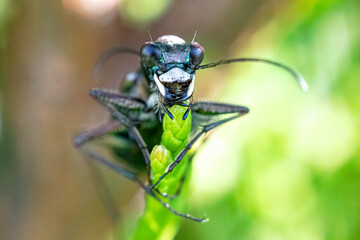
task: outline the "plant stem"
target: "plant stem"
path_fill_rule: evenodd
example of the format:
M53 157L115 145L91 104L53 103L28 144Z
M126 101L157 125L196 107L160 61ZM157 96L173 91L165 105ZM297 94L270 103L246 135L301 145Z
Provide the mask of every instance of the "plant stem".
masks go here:
M160 145L156 145L153 149L150 156L152 171L151 179L153 183L157 181L161 175L165 173L166 169L174 160L177 155L187 144L191 128L191 112L185 121L182 117L186 110L186 107L175 105L169 109L175 118L172 120L165 114L163 121L163 133ZM147 195L145 211L138 221L133 237L134 240L153 239L165 240L174 238L178 230L181 218L176 216L150 196ZM186 181L182 186L182 178L189 169L188 158L186 155L181 162L174 168L172 172L159 183L158 190L162 193L166 193L168 196L175 195L181 187L181 193L174 199L170 200L164 197L160 197L164 202L169 203L171 207L181 212L185 210L186 197L188 189Z

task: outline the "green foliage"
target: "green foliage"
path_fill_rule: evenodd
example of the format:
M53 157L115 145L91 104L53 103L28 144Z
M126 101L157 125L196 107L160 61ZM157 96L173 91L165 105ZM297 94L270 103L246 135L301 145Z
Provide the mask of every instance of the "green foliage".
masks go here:
M224 90L218 94L224 101L248 105L251 113L242 119L232 122L217 130L194 160L193 180L190 184L195 188L189 201L199 208L206 210L211 220L208 224L198 227L186 222L176 239L220 239L266 239L357 239L360 235L360 160L359 142L360 122L359 46L360 38L360 3L353 1L295 1L255 33L250 40L245 52L242 45L234 43L234 56L261 56L279 60L296 67L309 83L309 91L305 94L300 92L287 74L270 67L254 64L247 68L232 64L228 73L221 76L228 81Z
M166 169L174 160L177 155L187 144L191 128L191 112L185 121L181 119L186 110L186 107L175 105L169 109L175 120L171 120L166 114L163 120L163 133L161 141L161 145L156 145L153 149L150 156L151 161L152 173L151 179L153 183L157 181L161 175L165 173ZM176 216L150 196L146 196L146 208L142 217L138 220L138 224L135 231L134 239L172 239L178 231L180 221L180 217ZM161 181L158 188L160 192L170 195L175 195L180 187L182 175L189 170L188 159L186 155L180 164L165 178ZM173 200L162 198L163 201L170 204L170 206L181 212L185 210L187 190L186 183L185 183L179 196Z

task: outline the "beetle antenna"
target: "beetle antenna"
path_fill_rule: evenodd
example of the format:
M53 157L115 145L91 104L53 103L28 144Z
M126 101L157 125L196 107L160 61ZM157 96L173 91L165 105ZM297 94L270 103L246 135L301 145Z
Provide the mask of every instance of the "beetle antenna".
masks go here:
M133 54L139 56L139 51L135 49L126 48L120 47L115 47L105 50L97 60L94 67L93 71L93 75L92 73L94 79L98 79L103 68L106 62L112 57L119 54Z
M193 38L191 42L193 44L195 40L197 33L197 29L194 34Z
M148 34L151 41L152 42L153 42L152 35L151 37L150 30L148 30Z
M197 68L198 70L203 69L211 68L220 65L233 63L238 62L261 62L273 65L277 67L279 67L285 70L291 74L295 79L300 87L303 91L307 91L308 90L308 86L305 80L301 74L288 66L285 65L281 63L265 59L253 58L238 58L234 59L222 60L221 61L209 63L209 64L202 65Z

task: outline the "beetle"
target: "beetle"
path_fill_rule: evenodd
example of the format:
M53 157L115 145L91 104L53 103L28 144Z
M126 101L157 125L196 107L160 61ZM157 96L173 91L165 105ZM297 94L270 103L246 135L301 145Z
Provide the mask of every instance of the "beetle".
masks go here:
M106 108L111 115L110 120L88 132L81 133L74 140L74 145L92 159L101 163L127 178L138 183L145 192L157 200L173 213L179 216L202 222L205 219L198 219L186 214L180 213L161 200L157 195L156 187L182 160L199 138L218 126L248 113L249 109L244 106L207 101L197 102L192 101L195 87L195 75L198 70L211 68L220 65L238 62L261 62L271 64L287 71L295 78L303 90L307 90L307 84L301 75L287 66L270 60L254 58L240 58L224 60L207 64L201 65L205 55L205 50L201 45L193 40L189 43L174 35L166 35L145 43L139 51L125 48L114 48L104 52L95 68L95 73L111 57L116 54L132 54L140 56L140 68L135 72L128 74L120 91L98 88L90 89L90 96ZM151 170L149 150L159 143L162 131L161 123L165 113L173 120L173 115L168 109L174 105L179 105L187 108L182 117L184 121L192 110L192 119L191 136L186 146L179 153L168 167L165 173L155 182L151 182ZM107 159L86 148L86 143L105 135L111 135L122 144L111 147L116 156L124 160L134 171ZM140 170L146 170L149 180L147 186L139 177ZM166 193L161 193L166 198Z

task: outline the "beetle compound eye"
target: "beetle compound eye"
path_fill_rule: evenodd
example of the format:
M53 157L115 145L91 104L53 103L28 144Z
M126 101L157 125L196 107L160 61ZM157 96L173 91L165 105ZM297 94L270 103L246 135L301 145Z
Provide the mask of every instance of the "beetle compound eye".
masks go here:
M195 42L190 45L189 56L192 64L198 66L202 61L204 57L204 53L205 53L204 49L199 43Z
M145 66L148 67L152 67L156 65L160 60L162 56L162 53L160 49L153 43L146 43L142 46L141 50L140 55L141 53L141 59Z

